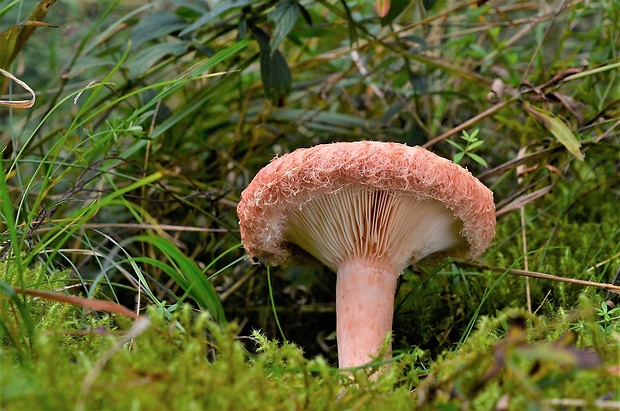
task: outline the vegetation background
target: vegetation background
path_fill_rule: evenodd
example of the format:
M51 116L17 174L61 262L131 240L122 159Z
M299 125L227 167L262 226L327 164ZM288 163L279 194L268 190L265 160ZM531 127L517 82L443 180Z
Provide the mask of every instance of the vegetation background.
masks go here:
M620 271L619 153L620 97L620 2L612 0L509 1L301 0L144 1L6 0L0 2L0 88L4 107L0 107L0 270L0 408L18 410L35 404L42 409L377 409L540 409L611 408L620 405L620 372L618 288L591 285L614 283ZM273 156L320 143L369 139L422 145L467 167L494 191L498 217L497 238L478 263L448 260L407 269L399 282L394 329L395 360L388 373L377 380L367 379L378 364L346 374L335 370L335 275L316 264L267 269L247 262L240 244L235 207L242 189ZM514 275L543 273L579 280L580 284Z

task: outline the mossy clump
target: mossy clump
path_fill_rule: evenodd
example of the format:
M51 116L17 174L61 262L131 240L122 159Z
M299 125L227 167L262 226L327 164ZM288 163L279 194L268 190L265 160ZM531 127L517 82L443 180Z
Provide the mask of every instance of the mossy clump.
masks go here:
M440 404L451 409L463 409L484 410L501 408L507 410L541 409L552 404L569 404L574 401L588 405L600 400L618 401L620 397L618 390L619 377L617 366L620 353L620 323L616 322L613 333L604 333L598 325L597 316L593 313L591 300L583 296L579 299L581 308L569 314L564 313L555 317L542 317L533 315L522 309L510 309L493 318L484 316L479 322L477 329L460 349L445 352L430 365L430 373L417 388L415 393L417 404L423 409L435 409Z
M369 379L370 371L363 370L346 373L334 369L322 358L306 359L299 347L289 343L282 344L269 340L256 331L250 339L258 348L259 355L250 355L235 333L235 326L215 324L207 314L196 314L186 305L170 320L158 309L150 307L146 316L132 327L124 331L118 329L87 336L96 344L76 344L73 350L64 349L66 330L50 329L36 333L31 356L20 361L10 357L11 347L5 347L0 373L5 376L0 393L3 409L26 409L36 403L40 409L95 409L99 410L138 409L202 410L207 409L229 410L246 409L305 409L375 408L385 403L401 410L409 394L409 389L393 387L401 367L395 367L391 377L375 381Z
M541 405L553 398L575 398L590 401L610 395L617 384L617 362L620 337L620 323L616 317L603 321L596 310L600 303L583 296L579 299L579 308L547 317L532 315L522 310L509 309L493 317L481 316L476 330L460 348L447 350L434 360L417 348L396 353L389 367L377 378L371 377L381 364L350 370L335 370L323 357L307 358L297 345L269 340L258 330L244 338L238 337L236 325L216 323L208 314L197 312L186 304L171 315L158 307L150 306L139 321L97 313L88 313L62 303L38 299L27 301L33 321L38 325L32 334L28 351L18 353L21 349L6 338L0 355L0 405L7 410L30 409L34 404L41 410L72 409L80 410L157 409L168 410L307 409L381 409L408 410L417 406L423 409L492 409L501 401L508 401L510 411Z

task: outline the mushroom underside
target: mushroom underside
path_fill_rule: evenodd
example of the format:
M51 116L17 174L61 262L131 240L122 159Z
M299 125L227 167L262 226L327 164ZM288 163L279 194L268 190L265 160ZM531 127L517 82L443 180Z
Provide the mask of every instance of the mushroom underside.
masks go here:
M335 272L345 262L362 260L379 265L389 271L399 274L409 265L435 253L456 249L467 248L467 241L460 236L463 225L460 219L454 216L453 212L438 201L407 193L394 193L383 190L352 188L345 188L334 192L315 196L298 206L290 207L283 216L287 221L284 237L288 242L295 244L313 256Z

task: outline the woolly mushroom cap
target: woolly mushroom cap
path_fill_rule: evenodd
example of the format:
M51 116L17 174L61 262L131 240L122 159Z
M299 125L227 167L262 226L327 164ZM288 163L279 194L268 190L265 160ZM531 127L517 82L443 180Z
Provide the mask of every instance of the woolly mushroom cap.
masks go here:
M410 147L402 144L364 141L360 142L326 144L296 151L275 159L260 171L242 194L238 209L242 242L248 255L270 265L286 264L300 248L315 257L335 272L343 262L362 259L371 264L377 262L401 273L408 265L428 256L442 254L473 257L484 251L489 245L495 233L495 209L492 192L464 168L421 147Z

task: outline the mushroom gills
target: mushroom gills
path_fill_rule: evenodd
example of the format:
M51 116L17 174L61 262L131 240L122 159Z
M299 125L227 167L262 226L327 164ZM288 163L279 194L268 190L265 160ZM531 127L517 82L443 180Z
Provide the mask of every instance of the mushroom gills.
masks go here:
M283 217L289 221L284 236L286 240L302 248L335 272L343 262L358 260L373 261L400 273L409 265L432 254L462 246L467 243L459 234L462 229L462 222L448 209L438 201L409 194L359 188L346 188L313 197L298 206L288 208Z

